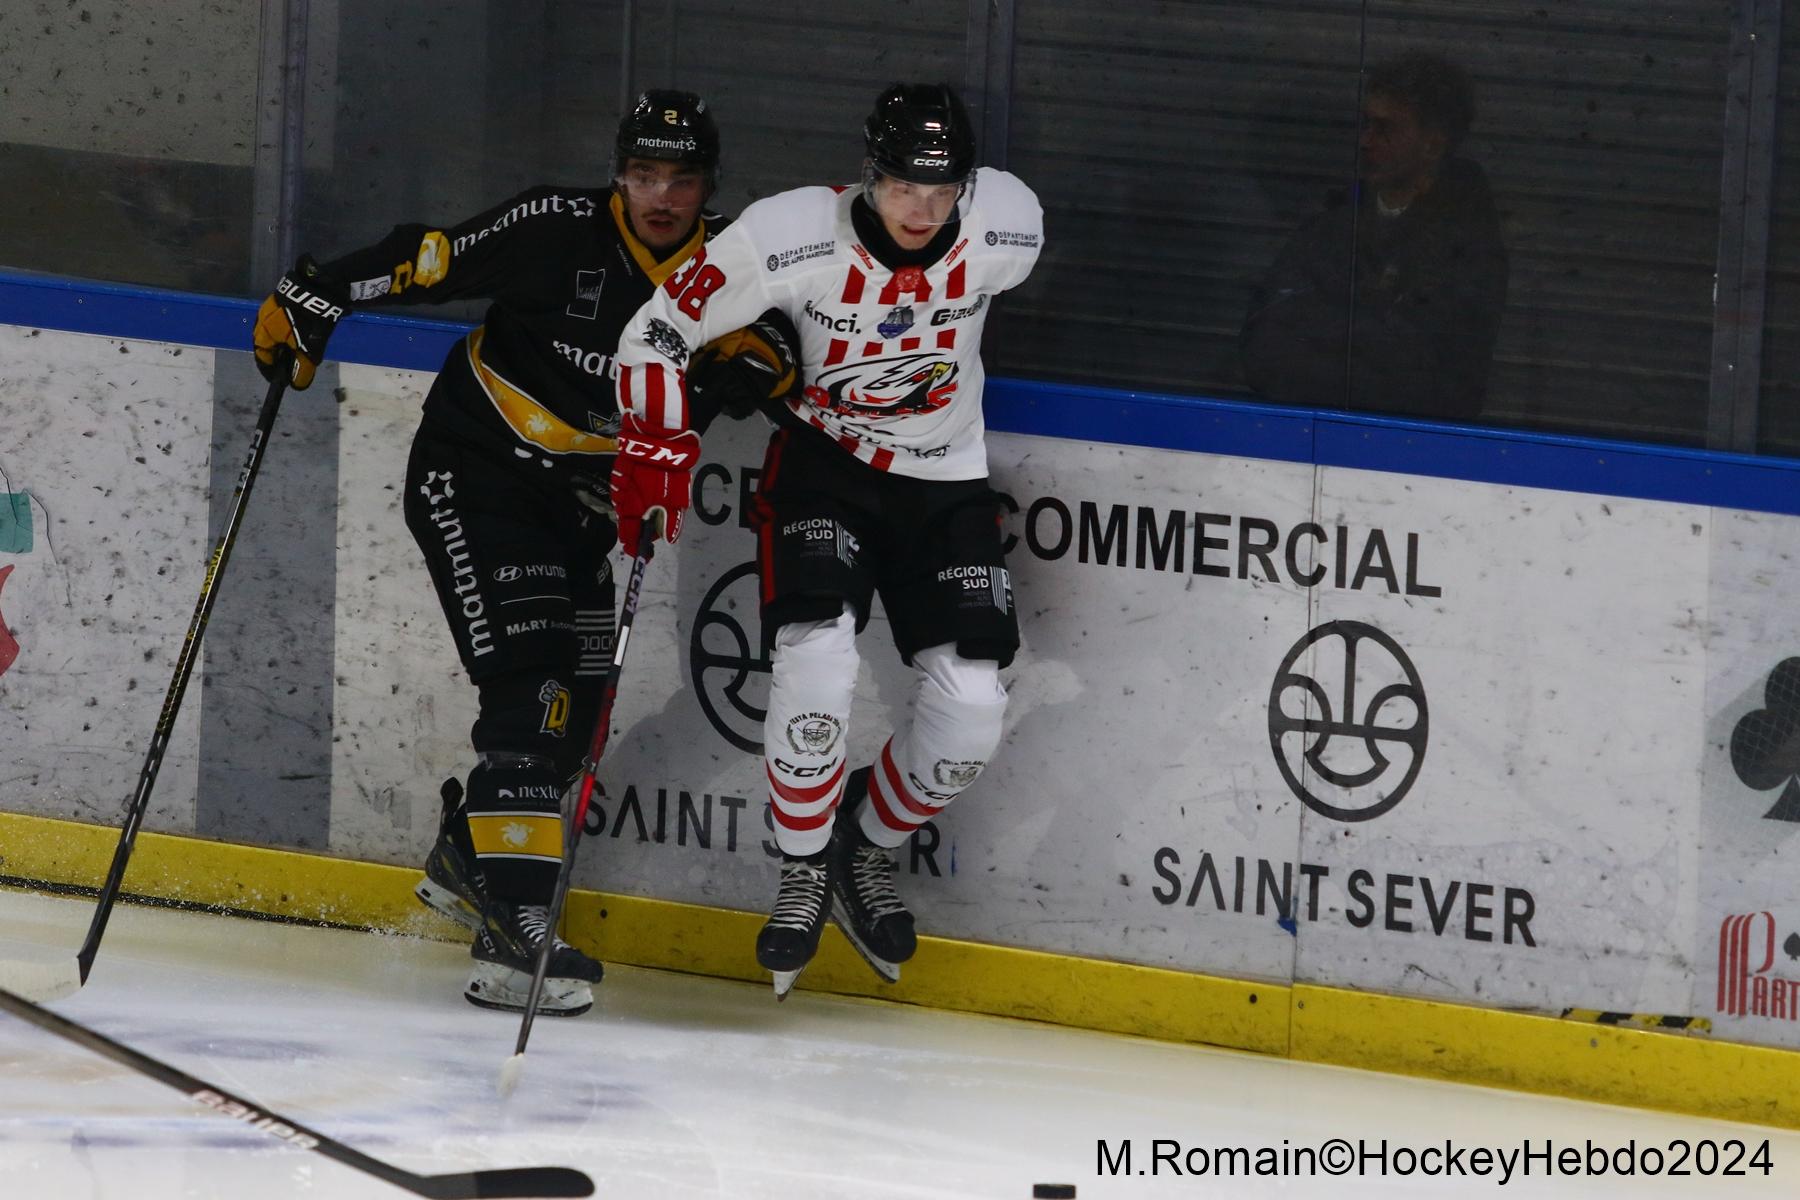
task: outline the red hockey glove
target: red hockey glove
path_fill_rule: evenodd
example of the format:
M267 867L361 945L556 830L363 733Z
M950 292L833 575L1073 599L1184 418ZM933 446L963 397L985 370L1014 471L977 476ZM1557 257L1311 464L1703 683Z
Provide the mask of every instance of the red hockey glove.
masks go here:
M636 554L643 521L656 512L663 513L663 537L672 545L679 536L682 515L690 503L692 470L699 460L700 439L693 431L651 433L643 429L635 418L628 415L622 423L610 487L622 546L628 554Z

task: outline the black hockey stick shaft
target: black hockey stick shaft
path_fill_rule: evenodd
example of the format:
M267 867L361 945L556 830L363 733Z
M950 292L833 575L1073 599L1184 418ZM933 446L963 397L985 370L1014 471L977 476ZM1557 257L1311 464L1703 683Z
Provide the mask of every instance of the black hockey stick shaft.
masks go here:
M52 1012L1 988L0 1007L21 1019L184 1093L190 1100L297 1149L312 1151L416 1194L441 1200L477 1200L481 1198L588 1197L595 1191L591 1179L580 1171L562 1167L508 1168L429 1176L416 1174L372 1158L325 1135Z
M85 985L114 905L196 660L223 574L245 512L289 378L285 357L274 381L270 383L244 463L238 475L224 529L210 555L198 599L183 642L155 729L150 739L133 798L85 940L77 954L79 982Z
M371 1157L300 1123L181 1070L100 1033L0 988L0 1008L38 1027L172 1087L192 1101L299 1150L309 1150L419 1195L444 1200L478 1200L488 1195L495 1200L508 1196L594 1196L594 1180L566 1166L533 1166L464 1172L457 1175L417 1175Z
M628 642L635 618L647 564L652 557L659 532L656 522L646 520L642 524L619 614L612 659L608 668L598 714L578 784L578 798L565 833L565 846L549 912L548 933L539 951L514 1053L519 1056L525 1051L540 1000L554 943L571 880L576 851L595 784L595 775L609 739L611 719Z

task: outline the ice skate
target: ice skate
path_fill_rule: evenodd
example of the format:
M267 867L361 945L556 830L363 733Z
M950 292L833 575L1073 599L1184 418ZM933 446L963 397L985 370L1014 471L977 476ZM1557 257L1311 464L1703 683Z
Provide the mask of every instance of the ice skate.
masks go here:
M538 953L545 937L551 935L546 905L517 905L490 900L470 953L475 962L464 994L476 1006L515 1012L525 1011ZM551 954L538 1013L553 1016L576 1016L587 1011L593 1004L591 985L602 980L603 965L557 937Z
M830 885L828 851L810 857L786 856L781 866L778 892L771 915L757 936L756 953L759 964L771 972L777 1000L783 1000L816 953L828 913Z
M900 899L895 882L896 864L892 850L875 845L865 837L855 815L860 798L866 794L870 767L853 772L847 784L844 802L839 808L828 853L831 859L832 917L851 944L874 971L889 983L899 982L901 967L917 950L913 917Z
M463 791L461 783L452 777L444 782L441 793L443 803L439 834L425 865L425 877L415 887L415 895L427 906L473 931L480 931L485 894L461 806Z

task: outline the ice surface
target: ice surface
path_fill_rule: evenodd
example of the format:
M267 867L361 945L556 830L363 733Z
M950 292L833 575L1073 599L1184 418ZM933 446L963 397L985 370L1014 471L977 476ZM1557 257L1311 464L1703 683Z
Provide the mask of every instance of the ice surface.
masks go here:
M799 992L778 1006L767 987L611 966L586 1017L536 1022L518 1091L503 1100L495 1082L517 1036L517 1018L473 1008L460 997L467 951L451 944L122 906L86 987L52 1009L376 1157L420 1174L535 1164L579 1167L613 1200L923 1200L1029 1200L1034 1182L1073 1182L1081 1200L1216 1196L1481 1196L1792 1195L1800 1193L1800 1134L1301 1064L1263 1057ZM318 1155L291 1149L196 1106L172 1089L0 1013L0 1196L8 1200L256 1200L393 1198L407 1194ZM1205 1148L1315 1146L1332 1137L1388 1139L1391 1146L1516 1146L1523 1140L1646 1146L1676 1139L1770 1139L1773 1175L1676 1181L1470 1178L1226 1180L1170 1176L1098 1177L1096 1139L1135 1139L1133 1169L1146 1168L1154 1137ZM91 913L91 902L0 891L0 957L75 950Z

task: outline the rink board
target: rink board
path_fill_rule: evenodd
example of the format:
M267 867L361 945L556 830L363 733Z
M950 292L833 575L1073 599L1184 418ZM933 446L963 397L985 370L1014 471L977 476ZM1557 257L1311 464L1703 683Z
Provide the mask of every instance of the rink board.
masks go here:
M1289 987L927 937L899 985L879 984L833 929L799 985L807 989L1293 1057L1303 1060L1800 1129L1800 1094L1791 1051L1678 1037L1637 1029L1304 984ZM461 928L419 908L411 896L416 870L151 833L140 836L125 895L212 910L463 940ZM757 981L765 978L748 951L759 917L667 901L577 890L571 895L565 931L572 941L609 962ZM0 857L0 883L36 882L84 888L104 872L117 836L108 828L0 812L0 844L17 848Z
M1800 883L1781 861L1800 810L1789 759L1799 704L1781 664L1800 655L1783 588L1800 545L1792 465L1654 451L1051 388L1005 404L989 443L996 485L1012 496L1010 569L1025 627L1004 748L978 786L902 857L907 894L942 945L1010 947L1280 993L1285 1048L1290 996L1310 987L1549 1014L1577 1009L1705 1019L1711 1037L1643 1033L1670 1043L1800 1045L1800 970L1791 969ZM128 796L207 553L208 481L242 457L231 428L212 429L218 379L245 377L241 356L155 342L0 326L0 406L32 415L0 461L36 523L29 550L0 551L0 612L21 650L0 679L0 810L107 823ZM419 862L436 826L435 780L461 772L473 706L399 512L401 471L427 373L345 362L337 391L290 395L284 424L336 400L335 493L276 514L333 549L329 695L314 712L283 710L307 647L273 656L261 685L190 689L147 826L217 836L212 810L194 803L200 741L248 703L270 710L254 748L314 746L329 727L329 766L279 784L320 794L310 839L265 838L400 867ZM689 970L747 971L749 916L766 906L774 875L754 745L764 685L742 504L762 457L758 430L728 425L709 438L688 534L651 566L595 838L583 852L578 884L688 914ZM905 711L910 686L877 613L864 652L851 754L866 760ZM176 297L145 318L215 327L219 343L242 335L237 303ZM1279 1048L1224 1000L1207 1011L1220 1044ZM249 788L225 805L293 823L292 807ZM396 324L412 362L440 347L414 322ZM387 323L356 321L333 346L353 353ZM261 531L254 504L244 543L297 537ZM296 615L269 612L271 646Z

